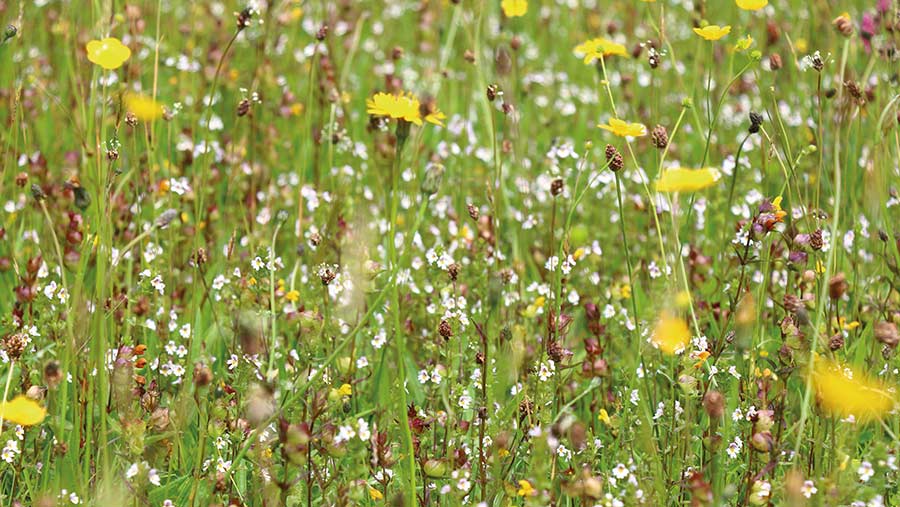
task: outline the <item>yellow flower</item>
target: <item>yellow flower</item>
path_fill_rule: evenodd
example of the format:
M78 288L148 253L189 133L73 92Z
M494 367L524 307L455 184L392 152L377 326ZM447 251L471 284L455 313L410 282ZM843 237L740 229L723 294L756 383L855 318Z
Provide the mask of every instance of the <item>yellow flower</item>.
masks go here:
M740 39L735 45L735 50L739 52L745 51L747 49L753 44L754 40L750 35L746 35L745 37Z
M138 94L127 93L124 98L125 105L127 110L135 115L140 121L153 121L163 116L163 109L161 105L150 97Z
M285 299L291 302L297 302L299 299L299 291L295 290L290 290L292 291L287 292L284 297Z
M740 9L753 11L758 10L768 5L768 0L736 0L736 4Z
M656 190L659 192L691 192L704 189L716 183L720 177L720 173L716 168L690 169L678 167L665 170L656 182Z
M501 6L504 13L507 17L520 17L525 15L528 8L528 4L527 0L502 0Z
M3 420L23 426L29 426L38 424L43 421L46 415L46 410L35 401L22 395L18 395L12 400L0 404L0 414Z
M529 481L523 479L518 481L519 487L517 494L519 496L532 496L536 494L535 490Z
M605 408L601 408L598 415L598 420L608 426L612 425L611 424L611 419L608 413Z
M380 500L384 498L383 494L378 490L374 488L370 487L368 487L368 492L371 500Z
M584 63L589 64L602 57L617 55L618 56L627 56L627 52L625 46L601 37L590 39L575 47L574 51L578 54L584 55Z
M406 121L421 126L422 124L422 114L419 100L409 92L396 95L380 92L366 101L368 114ZM425 116L425 121L437 125L443 125L442 120L447 117L440 111L436 109Z
M781 204L783 198L779 195L772 201L772 205L775 211L775 216L778 221L782 221L787 214L787 212L782 209Z
M379 92L371 98L367 100L367 113L369 114L407 121L418 125L422 125L419 100L409 93L403 93L395 95Z
M694 368L696 369L700 369L710 355L709 351L704 351L697 355L697 357L698 361L694 364Z
M689 344L691 333L685 320L668 312L662 312L651 337L652 342L662 351L667 354L674 354L683 350Z
M727 35L731 30L731 26L726 26L722 27L717 25L709 25L702 28L694 28L693 31L706 40L711 41L715 41L720 39Z
M439 126L443 126L443 120L446 119L446 115L439 110L434 110L436 111L425 116L425 121Z
M646 135L647 131L644 125L639 123L629 123L616 118L611 118L607 124L598 124L599 128L609 131L620 137L637 137Z
M90 61L108 70L113 70L122 66L127 59L131 56L131 52L129 48L121 43L117 38L110 37L99 40L92 40L88 42L86 46L87 56Z
M351 384L343 383L338 390L338 393L342 396L351 396L352 394L352 388Z
M833 414L844 417L852 416L861 421L868 421L879 418L895 408L895 395L885 384L849 367L824 358L816 358L813 368L813 384L816 390L818 401L825 410Z

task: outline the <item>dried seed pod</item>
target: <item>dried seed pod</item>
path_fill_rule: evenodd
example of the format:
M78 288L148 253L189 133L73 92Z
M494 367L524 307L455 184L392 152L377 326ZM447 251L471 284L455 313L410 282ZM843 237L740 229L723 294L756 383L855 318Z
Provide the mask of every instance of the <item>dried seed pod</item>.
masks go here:
M896 325L891 322L879 322L875 324L874 333L875 338L880 342L891 348L895 348L900 342L900 334Z
M832 300L838 300L848 291L849 285L844 274L843 273L839 273L830 279L828 284L829 296Z
M438 329L439 333L445 340L449 340L453 335L452 330L450 324L446 320L442 320L440 324Z
M724 406L725 402L724 397L719 391L710 390L705 394L703 401L703 406L708 416L712 419L718 419L722 417L724 413Z
M667 131L665 127L661 125L656 125L651 132L651 141L654 146L659 149L665 149L668 145L669 141Z

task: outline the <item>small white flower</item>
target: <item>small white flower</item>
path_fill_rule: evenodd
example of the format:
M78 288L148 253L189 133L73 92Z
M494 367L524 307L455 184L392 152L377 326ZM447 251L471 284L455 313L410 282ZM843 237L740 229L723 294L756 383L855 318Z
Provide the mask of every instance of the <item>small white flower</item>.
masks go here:
M863 482L868 482L874 475L874 470L870 462L864 460L860 465L857 471L859 476L859 480Z
M801 487L801 492L805 498L809 498L813 495L817 493L817 489L814 484L814 482L810 480L806 480Z
M629 470L624 464L620 463L615 466L612 472L615 477L620 480L627 478L630 474Z

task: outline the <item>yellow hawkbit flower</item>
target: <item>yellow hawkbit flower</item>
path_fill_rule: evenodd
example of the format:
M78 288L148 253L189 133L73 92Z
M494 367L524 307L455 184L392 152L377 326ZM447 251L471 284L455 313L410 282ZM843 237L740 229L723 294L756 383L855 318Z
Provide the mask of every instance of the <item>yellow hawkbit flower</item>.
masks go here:
M656 190L659 192L691 192L701 190L713 185L720 179L720 173L716 168L690 169L678 167L665 170L656 182Z
M371 98L367 100L367 113L373 115L386 117L405 121L413 123L417 125L422 125L419 100L409 93L403 93L395 95L379 92Z
M368 491L370 499L375 500L380 500L384 498L383 493L376 489L371 487L368 487Z
M768 0L736 0L736 4L740 9L745 10L753 11L761 9L768 5Z
M535 495L536 491L530 483L529 481L523 479L518 481L519 487L517 491L517 495L525 497Z
M631 123L615 118L611 118L607 124L598 124L599 128L606 130L620 137L637 137L646 135L647 131L645 125L638 123Z
M624 45L617 43L601 37L590 39L575 47L574 51L578 54L584 55L584 63L589 64L603 57L614 56L627 56L627 51Z
M415 96L408 92L395 95L381 92L375 94L372 98L367 99L367 113L372 115L381 116L413 123L420 126L422 125L422 115L420 102ZM433 124L443 126L442 120L447 117L440 111L436 109L424 117L425 121Z
M501 7L505 16L510 17L519 17L524 16L527 12L528 4L527 0L502 0Z
M124 96L124 101L126 110L132 113L138 119L142 121L153 121L163 116L163 109L160 104L150 97L138 94L129 93Z
M683 319L666 311L661 314L651 337L651 341L662 351L667 354L675 354L683 350L687 346L690 341L691 334L687 324Z
M287 301L293 302L297 302L299 299L299 291L295 290L290 290L292 291L287 292L284 297Z
M24 426L30 426L38 424L43 421L46 415L46 410L35 401L23 395L18 395L12 400L0 404L0 416L4 420L16 424Z
M122 66L128 59L131 55L130 49L122 43L119 39L110 37L99 40L92 40L88 42L86 46L87 56L90 61L108 70L113 70Z
M884 383L869 377L865 373L825 358L817 357L814 362L812 378L819 404L828 412L843 417L853 416L860 421L869 421L880 418L895 408L895 392Z
M350 384L344 383L338 389L338 393L342 396L351 396L352 394L352 387Z
M708 25L702 28L694 28L693 31L702 38L709 41L715 41L720 39L727 35L731 30L731 26Z

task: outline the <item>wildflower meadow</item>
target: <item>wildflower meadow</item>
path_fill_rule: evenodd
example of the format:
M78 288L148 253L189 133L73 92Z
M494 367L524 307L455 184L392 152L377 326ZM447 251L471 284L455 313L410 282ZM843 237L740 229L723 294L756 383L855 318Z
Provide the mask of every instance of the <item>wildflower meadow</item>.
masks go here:
M0 0L0 507L275 507L352 506L433 507L826 506L873 507L900 505L900 4L885 0Z

